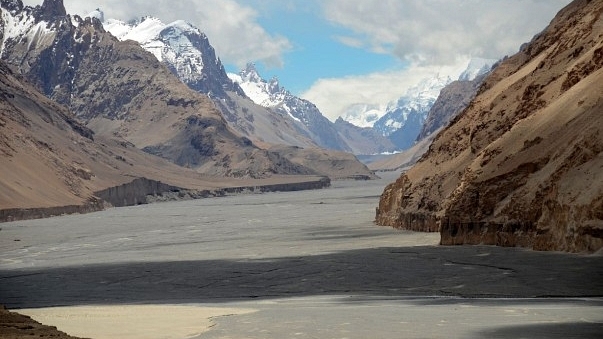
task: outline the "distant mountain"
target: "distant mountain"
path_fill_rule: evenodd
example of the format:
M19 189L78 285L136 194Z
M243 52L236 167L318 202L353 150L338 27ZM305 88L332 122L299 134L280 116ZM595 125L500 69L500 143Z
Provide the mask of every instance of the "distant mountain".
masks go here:
M218 98L223 99L227 98L226 91L234 92L242 96L246 94L227 77L223 66L218 58L206 35L189 23L181 20L166 24L154 17L144 17L138 21L126 22L113 19L107 19L102 26L121 41L130 40L137 41L146 50L150 52L161 62L165 64L186 84L192 89L206 94L212 98ZM88 15L104 19L104 15L99 9Z
M417 135L416 141L422 140L438 130L448 125L450 121L466 108L475 96L486 74L481 74L471 80L460 80L454 81L442 88L438 97L429 111L418 136Z
M489 73L492 67L497 61L496 59L472 58L469 62L467 67L461 74L458 79L460 81L471 81L485 74Z
M293 95L287 90L280 86L277 78L273 78L268 81L264 80L259 74L253 63L249 63L244 70L237 74L228 74L231 80L240 86L248 97L252 99L255 103L279 113L284 116L288 116L302 124L306 127L312 140L321 147L331 149L347 151L352 150L339 135L332 122L322 115L318 108L312 103L306 100Z
M401 150L409 148L413 145L421 129L429 111L439 95L441 89L452 81L449 77L445 77L435 76L435 77L422 80L419 84L408 89L405 95L388 105L386 113L373 125L374 129L386 136Z
M391 153L397 150L397 147L387 138L372 128L368 127L358 127L344 120L340 117L335 121L334 126L339 134L356 155L372 155L386 153Z
M421 131L431 109L443 88L452 82L451 78L437 75L422 80L416 85L408 89L405 95L396 100L385 105L356 104L348 108L341 118L353 124L363 127L372 127L377 131L391 140L399 150L408 149L414 144ZM496 60L475 58L470 61L467 67L459 77L460 81L470 81L488 72Z
M603 44L600 38L603 33L603 8L603 1L575 0L559 12L546 29L520 48L518 53L501 61L482 83L475 98L435 139L421 159L395 182L386 187L381 197L376 217L376 223L412 230L440 232L442 244L490 244L504 246L521 246L535 249L577 252L597 252L603 248L603 113Z
M387 108L387 104L381 105L366 104L358 103L359 104L354 104L346 108L345 112L339 117L348 122L356 126L364 128L368 127L372 128L375 124L382 116L386 114Z

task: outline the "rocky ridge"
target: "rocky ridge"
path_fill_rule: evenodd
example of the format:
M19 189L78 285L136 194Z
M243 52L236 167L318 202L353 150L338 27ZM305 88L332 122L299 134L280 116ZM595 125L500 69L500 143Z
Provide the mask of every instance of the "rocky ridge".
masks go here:
M209 96L232 128L261 146L267 144L283 144L304 147L312 147L323 146L309 128L287 112L281 112L265 107L249 98L237 83L230 79L205 34L191 24L181 20L166 24L154 17L144 17L139 20L127 23L119 20L109 19L103 21L103 27L122 41L131 40L138 42L142 48L154 55L156 59L168 67L178 78L192 89ZM89 14L90 17L104 18L102 11L98 10Z
M603 15L603 3L599 1L576 0L560 11L548 27L515 55L501 62L485 80L469 107L452 121L451 125L437 136L427 152L415 166L383 191L375 220L379 224L421 231L440 231L442 244L492 244L506 246L522 246L542 250L582 251L593 252L603 247L603 189L601 177L603 170L603 100Z
M264 80L259 74L253 63L249 63L246 67L237 74L228 74L232 81L243 88L244 93L249 97L257 104L267 108L281 115L290 117L298 123L302 125L307 132L310 138L319 146L323 148L345 151L353 151L340 136L331 122L325 117L322 114L314 104L306 100L293 95L287 90L280 86L277 78L273 78L268 81Z

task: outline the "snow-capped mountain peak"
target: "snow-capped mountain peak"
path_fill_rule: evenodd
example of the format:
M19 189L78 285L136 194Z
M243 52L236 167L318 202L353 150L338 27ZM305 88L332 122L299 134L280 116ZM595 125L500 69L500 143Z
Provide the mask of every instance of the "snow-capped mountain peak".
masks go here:
M246 82L259 83L263 81L263 80L259 74L254 63L247 63L246 67L238 73L238 74L240 78L235 80L240 80L240 82Z
M492 67L497 61L496 59L472 58L469 62L467 67L461 74L458 80L465 81L470 81L481 75L488 73Z
M237 74L229 73L228 76L243 89L247 97L257 104L270 109L275 112L283 116L287 116L299 123L303 124L310 132L312 139L316 141L319 146L336 149L349 150L349 148L339 136L333 124L326 118L322 114L314 104L306 100L300 98L292 94L287 90L279 85L278 78L274 77L267 81L261 77L253 63L248 63L245 68Z
M85 18L89 17L98 19L100 22L104 22L104 12L99 9L101 8L97 8L97 9L91 12L84 17Z
M230 79L240 84L248 96L250 95L245 91L245 87L249 90L251 95L254 95L253 101L265 107L277 105L280 98L274 98L274 100L270 100L269 97L271 97L287 95L287 91L281 89L278 78L275 76L268 81L263 79L258 72L254 63L248 63L245 68L238 73L238 75L234 74L229 74ZM251 88L256 86L256 89ZM259 100L254 100L255 97Z
M425 78L416 85L408 89L405 94L397 100L388 104L386 112L380 119L376 121L373 127L384 135L389 137L400 149L405 149L411 147L423 124L429 111L439 95L441 89L453 81L450 77L437 74L432 77Z
M148 16L136 21L128 22L111 19L106 20L103 25L106 30L121 40L133 40L137 42L146 50L154 55L159 61L163 62L184 82L193 89L207 94L211 97L226 98L225 91L232 91L242 95L243 93L227 76L225 71L206 35L193 25L188 22L179 20L166 24L157 18Z
M127 23L120 20L110 19L102 23L105 29L120 40L133 40L140 43L142 45L146 44L158 38L162 30L166 28L167 25L163 23L160 19L153 17L144 17L137 21Z
M292 96L289 92L281 88L279 85L278 79L274 77L269 81L264 80L259 74L254 63L248 63L244 69L237 74L229 73L228 75L230 79L239 85L250 99L257 104L268 108L272 108L281 105L288 96ZM297 117L292 116L293 118L298 119Z
M349 107L341 116L345 120L357 126L364 127L374 127L386 136L405 126L405 122L413 112L422 112L427 113L439 95L440 91L454 79L450 76L445 76L440 74L436 74L432 77L424 78L414 86L409 88L401 98L384 105L372 105L359 103ZM465 69L458 78L458 80L465 81L470 81L481 75L488 73L497 60L480 58L472 58Z

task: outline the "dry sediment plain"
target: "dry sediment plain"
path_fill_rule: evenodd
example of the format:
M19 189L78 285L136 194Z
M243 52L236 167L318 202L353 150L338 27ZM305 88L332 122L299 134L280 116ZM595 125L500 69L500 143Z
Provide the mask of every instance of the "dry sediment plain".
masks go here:
M385 184L394 180L396 173L381 173L384 179L371 181L335 181L332 188L310 191L243 195L117 208L95 213L0 224L0 304L78 337L99 338L600 338L603 334L603 255L544 252L487 246L439 247L439 234L414 233L373 225L376 204Z

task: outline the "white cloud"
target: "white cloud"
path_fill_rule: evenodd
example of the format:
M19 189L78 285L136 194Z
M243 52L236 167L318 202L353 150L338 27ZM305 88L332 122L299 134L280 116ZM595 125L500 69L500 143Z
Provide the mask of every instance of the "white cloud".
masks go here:
M418 84L423 79L433 77L437 75L450 77L455 80L466 67L469 59L455 59L454 64L436 67L432 66L413 65L404 70L376 73L358 76L350 76L341 78L319 79L311 88L300 96L314 103L326 117L332 121L336 120L349 107L356 104L384 105L401 97L411 87Z
M123 20L128 20L148 15L157 17L166 23L180 19L188 21L201 29L207 35L223 62L235 64L241 67L251 60L260 61L272 67L283 67L283 53L291 49L291 43L284 37L270 34L257 23L258 13L255 9L233 0L205 0L201 1L189 0L158 0L154 1L140 0L100 0L94 1L64 0L65 6L69 14L84 15L99 7L105 14L105 18L113 18ZM33 6L41 4L43 0L25 0L24 4Z
M301 96L316 104L324 115L333 120L343 113L345 109L355 104L366 104L383 105L402 96L408 88L416 84L422 79L437 73L451 75L455 78L471 57L498 59L515 53L522 44L544 29L559 10L572 0L426 0L422 1L408 0L365 0L359 1L337 0L323 0L324 16L333 23L352 31L343 38L339 38L340 42L379 53L389 53L404 61L412 63L408 69L335 79L320 79Z
M324 0L323 5L324 14L331 22L349 29L357 35L353 38L364 40L364 45L375 51L388 51L403 60L435 65L448 63L456 57L462 55L497 59L505 55L515 53L521 44L530 40L534 34L540 32L563 6L571 0L428 0L421 1L409 0L365 0L359 1L337 0Z

